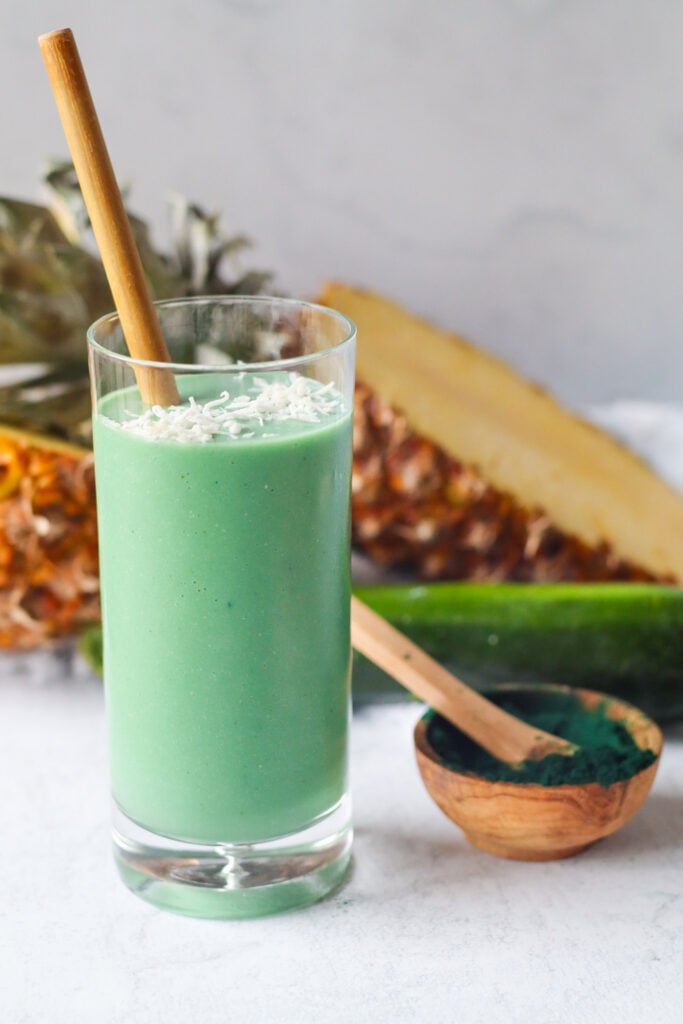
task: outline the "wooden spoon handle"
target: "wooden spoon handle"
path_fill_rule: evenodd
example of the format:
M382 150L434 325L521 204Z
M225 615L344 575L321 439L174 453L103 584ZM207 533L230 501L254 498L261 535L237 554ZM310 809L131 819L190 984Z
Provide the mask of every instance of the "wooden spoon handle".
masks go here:
M419 698L427 703L497 758L515 764L527 759L537 759L551 753L572 754L577 749L574 745L525 723L495 705L461 681L356 597L352 597L351 614L351 633L353 647L389 674Z
M149 292L141 262L113 170L74 37L69 28L40 36L39 43L57 106L95 236L129 350L133 358L157 362L170 362L170 357ZM179 397L171 371L136 368L136 372L143 399L146 403L164 405L179 404Z

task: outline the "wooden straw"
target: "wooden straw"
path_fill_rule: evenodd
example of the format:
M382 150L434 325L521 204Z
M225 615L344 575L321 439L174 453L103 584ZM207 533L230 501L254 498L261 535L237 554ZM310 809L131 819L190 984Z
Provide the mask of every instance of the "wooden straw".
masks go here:
M156 362L169 362L170 358L148 288L143 269L113 170L74 37L71 29L63 29L40 36L39 43L61 120L127 345L133 358ZM136 367L136 374L143 400L148 404L173 405L181 402L171 371Z
M500 708L466 685L356 597L352 597L351 616L351 635L354 648L376 664L422 700L432 707L501 761L517 764L525 760L538 760L550 754L572 755L578 748L568 741L554 736L524 722Z

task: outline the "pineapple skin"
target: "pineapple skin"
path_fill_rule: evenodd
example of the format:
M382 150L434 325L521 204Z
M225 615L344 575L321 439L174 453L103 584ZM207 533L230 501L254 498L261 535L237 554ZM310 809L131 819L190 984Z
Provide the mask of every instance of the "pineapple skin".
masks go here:
M2 426L0 430L0 649L26 649L48 645L67 635L78 632L85 624L100 620L95 494L92 453L81 448Z

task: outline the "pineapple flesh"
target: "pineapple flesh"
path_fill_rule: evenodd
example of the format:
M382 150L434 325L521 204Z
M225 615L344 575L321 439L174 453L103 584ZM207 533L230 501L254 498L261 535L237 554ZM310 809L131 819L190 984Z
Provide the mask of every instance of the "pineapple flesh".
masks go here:
M657 580L679 582L683 577L683 498L661 481L645 464L604 433L569 413L547 394L500 361L454 335L439 330L380 297L336 282L325 285L319 300L349 316L358 325L358 378L353 495L353 535L355 545L384 566L404 568L424 578L457 578L487 580Z

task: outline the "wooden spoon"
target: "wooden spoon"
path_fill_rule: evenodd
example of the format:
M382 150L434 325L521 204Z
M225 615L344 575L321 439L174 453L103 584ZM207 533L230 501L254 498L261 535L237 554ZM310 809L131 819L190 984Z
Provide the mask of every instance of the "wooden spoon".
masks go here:
M428 704L499 760L516 765L526 760L539 760L550 754L572 755L578 749L576 745L529 725L500 708L466 685L356 597L352 597L351 618L351 635L354 648L389 674L419 698Z
M113 170L74 37L71 29L61 29L39 37L39 43L82 193L128 347L133 358L156 363L170 362L170 357L151 298L140 259ZM134 366L143 401L151 405L173 405L181 403L171 370Z

